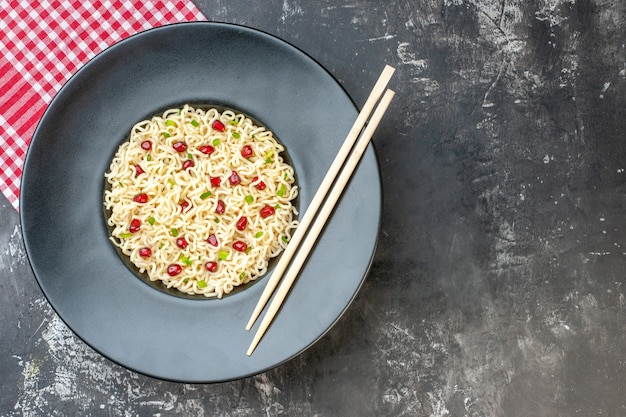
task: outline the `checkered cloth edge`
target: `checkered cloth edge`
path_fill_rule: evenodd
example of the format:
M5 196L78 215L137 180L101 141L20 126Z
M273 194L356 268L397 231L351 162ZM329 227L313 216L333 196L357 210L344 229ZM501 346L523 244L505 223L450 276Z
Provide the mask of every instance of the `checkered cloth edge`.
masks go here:
M190 0L48 0L0 0L0 189L14 207L19 210L19 195L20 181L26 152L37 123L52 99L66 81L84 64L100 52L115 43L133 34L165 24L206 19Z

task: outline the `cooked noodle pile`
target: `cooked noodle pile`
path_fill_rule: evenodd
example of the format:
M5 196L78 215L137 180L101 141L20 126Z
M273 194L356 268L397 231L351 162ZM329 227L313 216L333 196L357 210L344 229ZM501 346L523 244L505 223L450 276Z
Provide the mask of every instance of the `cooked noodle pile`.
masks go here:
M201 294L207 297L221 297L241 285L262 276L267 270L269 259L278 255L285 247L292 231L297 225L297 212L292 203L298 191L294 183L294 170L280 157L284 147L277 142L270 131L258 126L244 115L227 110L221 113L216 109L201 110L186 105L181 109L169 109L161 116L139 122L132 129L129 140L120 146L105 176L109 184L104 196L104 205L110 215L108 223L112 228L111 239L141 272L146 272L152 281L160 280L169 288L175 288L187 294Z

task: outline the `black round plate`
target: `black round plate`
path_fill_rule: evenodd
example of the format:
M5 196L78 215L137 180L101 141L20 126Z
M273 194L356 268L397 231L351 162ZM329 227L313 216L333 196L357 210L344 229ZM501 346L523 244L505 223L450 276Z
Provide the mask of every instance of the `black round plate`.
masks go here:
M172 296L146 285L126 265L108 239L103 207L104 174L119 144L126 139L133 124L168 108L187 103L215 104L240 110L267 125L285 145L294 165L300 186L300 216L306 209L356 117L357 109L335 79L309 56L278 38L252 29L228 24L193 22L160 27L132 36L99 54L72 77L53 100L38 125L28 151L22 179L20 212L26 251L40 287L55 311L82 340L106 357L130 369L153 377L182 382L218 382L254 375L285 362L313 344L338 320L357 292L367 272L375 249L381 216L381 185L374 149L368 149L283 306L253 355L245 355L258 324L249 333L244 329L269 275L244 290L220 299L195 300Z

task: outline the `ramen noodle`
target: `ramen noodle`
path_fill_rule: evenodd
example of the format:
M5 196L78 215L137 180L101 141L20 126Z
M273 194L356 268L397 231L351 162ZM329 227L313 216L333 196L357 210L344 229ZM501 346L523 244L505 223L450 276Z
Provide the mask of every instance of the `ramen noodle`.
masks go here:
M186 105L182 108L168 109L160 116L139 122L132 128L129 139L119 147L105 176L107 183L104 198L111 234L110 239L133 264L152 281L161 281L168 288L174 288L184 293L220 298L235 288L258 278L267 272L269 260L284 249L297 223L297 210L293 203L298 193L293 168L280 156L284 149L269 130L257 125L246 116L229 110L199 109Z

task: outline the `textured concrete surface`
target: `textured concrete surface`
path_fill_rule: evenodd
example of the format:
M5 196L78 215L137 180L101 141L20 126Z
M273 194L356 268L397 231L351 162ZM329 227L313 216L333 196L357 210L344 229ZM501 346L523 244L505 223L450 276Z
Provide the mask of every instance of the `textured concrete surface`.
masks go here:
M599 0L511 1L507 0L321 1L287 0L262 2L198 0L197 4L210 20L239 23L269 32L303 49L332 73L360 107L385 62L398 68L392 84L398 94L373 141L379 156L384 193L381 239L371 271L354 304L334 328L308 351L274 370L242 380L212 385L173 384L135 374L101 357L74 336L49 308L30 271L22 243L18 215L4 199L0 204L0 393L0 416L133 416L137 415L226 416L618 416L626 414L626 301L622 287L626 279L626 47L626 2Z

